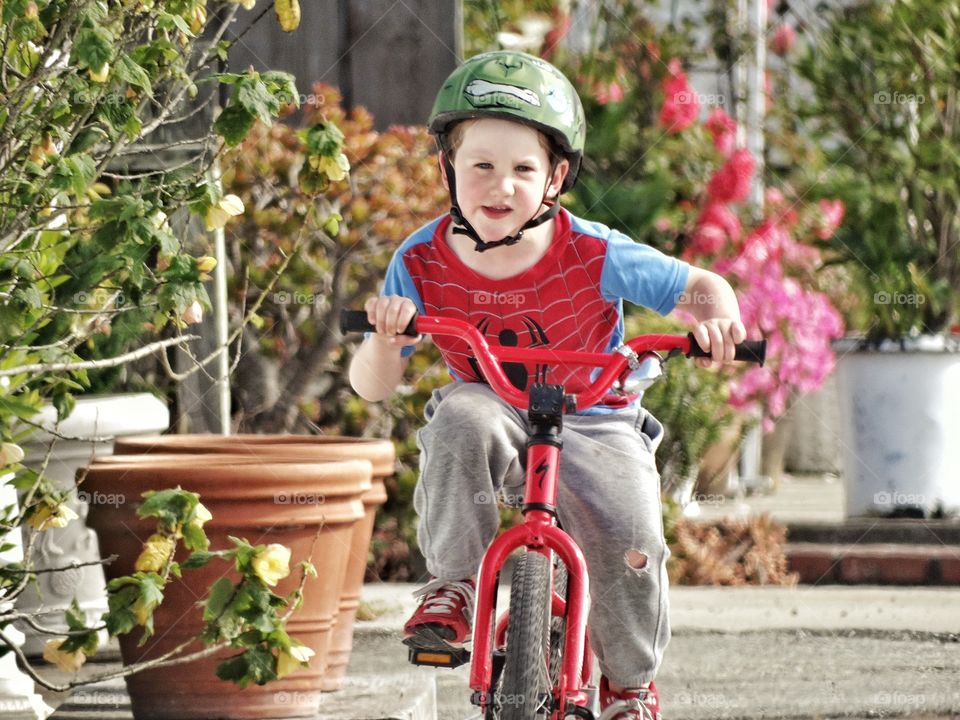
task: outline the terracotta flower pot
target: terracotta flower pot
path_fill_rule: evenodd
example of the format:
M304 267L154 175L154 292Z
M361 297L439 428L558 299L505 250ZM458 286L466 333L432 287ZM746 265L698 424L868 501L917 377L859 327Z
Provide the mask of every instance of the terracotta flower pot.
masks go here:
M178 487L198 493L214 517L205 527L213 549L232 548L228 535L243 536L253 544L280 543L292 549L291 574L273 589L282 596L295 589L301 579L296 565L311 556L319 577L309 578L304 589L304 605L288 620L287 631L316 652L310 666L264 686L251 685L244 689L216 678L215 669L220 661L239 652L230 648L218 656L169 667L151 669L126 678L136 720L199 720L313 716L320 702L319 687L339 602L346 556L355 523L365 516L361 497L370 490L371 465L369 461L305 462L289 456L262 457L238 454L209 454L200 462L187 462L181 453L102 458L80 473L83 488L122 500L114 504L92 505L87 523L96 530L103 555L118 554L119 560L106 568L108 579L131 573L144 541L155 529L155 522L136 518L135 510L144 491ZM233 571L222 562L212 561L205 567L184 572L183 582L174 581L164 590L165 600L155 613L156 635L140 648L138 631L119 639L125 664L156 657L198 635L204 623L196 604L218 578ZM203 648L198 640L187 652ZM188 554L181 548L178 561ZM295 496L297 503L283 502Z
M364 459L371 462L373 469L372 487L362 498L366 515L354 526L347 560L339 608L327 657L326 668L320 680L320 690L333 691L342 688L351 653L353 629L360 598L377 508L387 500L384 479L394 473L395 450L391 441L336 436L276 435L245 434L229 436L206 434L188 435L156 435L117 439L114 450L117 455L136 453L190 453L235 452L265 458L277 453L312 460Z

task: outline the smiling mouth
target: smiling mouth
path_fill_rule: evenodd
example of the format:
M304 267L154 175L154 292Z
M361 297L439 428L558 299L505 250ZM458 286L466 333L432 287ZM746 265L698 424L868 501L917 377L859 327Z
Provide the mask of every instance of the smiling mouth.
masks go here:
M492 206L483 206L482 209L484 213L491 217L502 217L510 213L512 209L508 207Z

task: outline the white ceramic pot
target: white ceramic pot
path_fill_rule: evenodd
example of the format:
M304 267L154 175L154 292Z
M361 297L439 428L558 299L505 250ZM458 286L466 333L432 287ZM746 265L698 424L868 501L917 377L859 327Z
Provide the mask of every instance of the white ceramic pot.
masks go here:
M842 453L848 517L877 516L915 516L954 515L960 511L960 352L943 339L931 337L864 350L838 344L838 369L841 392Z
M100 557L96 534L84 524L91 503L116 503L124 500L89 493L75 486L76 470L86 466L95 456L110 455L114 437L162 432L169 427L169 410L162 401L149 393L129 394L78 398L74 412L56 428L56 410L48 405L34 421L68 439L56 439L45 473L58 489L69 492L68 505L80 517L63 528L54 528L43 531L34 543L32 558L36 569L58 568L75 563L95 563ZM36 619L44 626L60 630L67 628L63 614L75 597L90 622L96 621L107 609L104 573L100 565L89 564L57 572L39 573L37 585L32 585L17 599L16 607L22 611L36 613ZM23 445L26 455L24 464L39 472L54 436L49 432L37 430ZM47 637L26 626L20 626L27 637L22 649L29 656L41 655Z

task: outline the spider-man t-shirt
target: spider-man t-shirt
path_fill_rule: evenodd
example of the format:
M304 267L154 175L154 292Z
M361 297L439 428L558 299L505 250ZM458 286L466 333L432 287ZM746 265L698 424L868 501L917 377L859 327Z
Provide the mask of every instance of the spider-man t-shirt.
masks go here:
M411 298L421 313L460 318L479 328L490 341L504 345L609 353L623 342L622 299L665 315L673 309L685 287L689 269L688 265L599 224L587 222L562 209L555 219L555 237L548 251L534 266L517 275L499 280L481 276L463 263L445 241L445 232L451 220L448 214L413 232L396 252L388 268L383 293ZM590 369L542 365L527 366L505 362L504 371L516 387L524 389L533 381L564 384L569 392L578 392L589 383ZM464 341L446 336L433 337L454 379L469 382L484 381L475 360ZM608 405L623 405L611 398Z

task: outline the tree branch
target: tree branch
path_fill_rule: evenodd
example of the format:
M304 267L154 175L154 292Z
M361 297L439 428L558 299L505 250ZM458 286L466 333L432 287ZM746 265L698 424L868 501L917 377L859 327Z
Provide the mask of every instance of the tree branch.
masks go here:
M10 368L0 369L0 377L17 375L23 373L34 373L38 372L49 373L115 367L134 361L147 356L157 350L199 339L198 335L187 335L155 342L131 352L120 355L116 357L97 360L74 362L52 363L37 363Z

